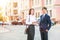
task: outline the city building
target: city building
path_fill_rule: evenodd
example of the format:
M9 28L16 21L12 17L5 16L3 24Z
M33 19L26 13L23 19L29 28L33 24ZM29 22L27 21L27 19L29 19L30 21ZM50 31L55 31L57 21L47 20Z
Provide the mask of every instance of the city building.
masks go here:
M60 11L59 13L60 7L60 0L10 0L10 2L8 2L8 3L5 7L5 11L6 9L5 14L5 15L9 17L10 20L8 21L15 21L13 20L20 18L18 19L22 18L25 19L26 17L27 14L28 16L29 10L30 8L34 8L35 10L35 14L36 18L40 18L39 17L41 14L41 8L45 6L46 7L48 8L48 16L49 14L52 20L53 18L57 21L59 21L60 20L59 16L60 18ZM22 17L22 15L23 15L23 16Z

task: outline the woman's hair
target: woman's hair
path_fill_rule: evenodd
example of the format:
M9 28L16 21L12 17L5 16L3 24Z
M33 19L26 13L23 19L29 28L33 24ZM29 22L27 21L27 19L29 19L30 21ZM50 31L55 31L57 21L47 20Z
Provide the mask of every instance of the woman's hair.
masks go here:
M31 14L31 10L34 10L32 7L29 11L29 16Z

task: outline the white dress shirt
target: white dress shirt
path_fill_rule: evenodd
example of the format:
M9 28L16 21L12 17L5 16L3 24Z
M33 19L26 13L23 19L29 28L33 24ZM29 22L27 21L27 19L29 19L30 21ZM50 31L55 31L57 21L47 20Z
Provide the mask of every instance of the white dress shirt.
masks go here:
M26 24L32 24L32 22L36 22L36 17L33 15L27 15L26 18Z

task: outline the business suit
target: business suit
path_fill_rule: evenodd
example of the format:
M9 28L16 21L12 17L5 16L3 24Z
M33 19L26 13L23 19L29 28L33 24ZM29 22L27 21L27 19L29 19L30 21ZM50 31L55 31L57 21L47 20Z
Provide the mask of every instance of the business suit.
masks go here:
M51 27L51 23L50 16L47 14L43 15L45 16L41 15L40 18L40 23L39 24L41 36L41 40L48 40L48 32L45 30L49 30Z

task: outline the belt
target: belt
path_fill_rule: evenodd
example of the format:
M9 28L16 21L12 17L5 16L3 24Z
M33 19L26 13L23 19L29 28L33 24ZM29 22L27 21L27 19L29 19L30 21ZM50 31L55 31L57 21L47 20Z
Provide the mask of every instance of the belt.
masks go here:
M40 28L41 33L42 32L46 32L47 31L42 28Z

